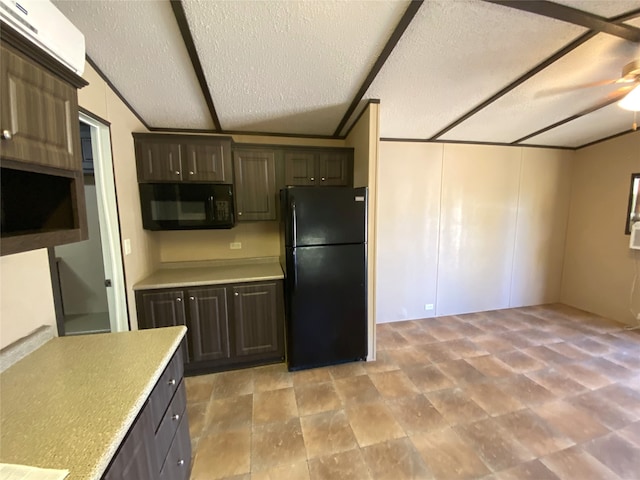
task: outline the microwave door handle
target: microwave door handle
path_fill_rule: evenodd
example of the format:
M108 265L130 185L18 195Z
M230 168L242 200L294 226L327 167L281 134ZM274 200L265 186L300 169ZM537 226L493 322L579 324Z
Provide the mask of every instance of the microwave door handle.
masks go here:
M210 219L213 221L215 221L215 201L214 196L210 195L208 198L210 213Z

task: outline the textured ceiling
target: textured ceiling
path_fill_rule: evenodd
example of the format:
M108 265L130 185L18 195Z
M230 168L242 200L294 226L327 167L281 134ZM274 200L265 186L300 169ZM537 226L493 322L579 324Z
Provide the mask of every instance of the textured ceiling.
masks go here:
M637 12L623 21L631 35L640 34L639 1L559 0L554 2L580 11L572 19L558 20L509 6L477 0L431 0L411 4L407 1L315 0L219 1L215 0L151 1L53 0L60 10L85 34L88 56L151 129L181 129L332 136L338 127L344 136L368 100L381 101L381 137L474 142L510 143L523 139L524 144L576 147L630 130L633 115L614 104L584 114L604 102L617 85L577 88L585 84L618 77L625 63L640 57L638 42L616 36L612 24L608 33L590 32L588 28L600 28L599 18L608 19ZM574 48L586 33L593 36Z

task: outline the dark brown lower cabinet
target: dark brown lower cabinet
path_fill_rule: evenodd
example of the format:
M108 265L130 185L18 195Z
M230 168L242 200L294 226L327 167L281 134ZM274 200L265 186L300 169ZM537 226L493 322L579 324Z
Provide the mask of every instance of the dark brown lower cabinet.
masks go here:
M183 380L184 374L182 352L179 348L158 381L145 405L118 450L102 479L109 480L186 480L190 472L191 449L188 420L186 413L186 393Z
M195 287L136 291L136 299L139 328L155 328L164 326L186 324L188 328L187 335L187 352L185 358L185 372L190 373L203 373L277 362L284 360L284 315L282 281L253 282Z

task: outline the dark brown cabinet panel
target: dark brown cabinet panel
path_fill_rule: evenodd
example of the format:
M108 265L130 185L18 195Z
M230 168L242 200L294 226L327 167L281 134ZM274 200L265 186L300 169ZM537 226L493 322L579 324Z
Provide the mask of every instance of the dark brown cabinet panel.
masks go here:
M141 328L155 328L180 325L185 325L185 312L183 294L182 290L174 290L176 291L153 292L139 292L139 296L142 304L142 314L139 319Z
M353 152L349 149L316 149L314 150L288 151L284 152L285 175L285 184L291 186L352 186L353 158Z
M230 357L228 322L226 288L198 288L188 290L189 308L188 326L190 334L192 358L194 362L226 358Z
M184 353L186 373L204 373L229 369L239 366L259 365L284 360L284 309L282 281L276 281L213 285L181 289L143 290L136 292L139 328L153 328L178 324L185 318L188 329L186 337L188 348ZM183 373L170 365L165 372L166 377L160 381L162 395L154 392L151 401L156 419L173 387L169 382Z
M77 97L76 88L66 82L61 80L31 60L14 52L3 44L0 51L1 74L0 80L1 144L3 158L29 163L70 170L80 170L82 161L80 147Z
M230 183L232 175L231 168L231 154L229 142L205 142L199 143L186 144L186 155L183 176L184 180Z
M136 153L138 173L139 180L148 181L182 181L183 177L182 172L182 156L180 144L164 141L144 140L146 141L136 142Z
M276 180L276 161L275 152L271 150L246 150L234 150L234 169L236 192L236 211L238 221L259 220L275 220L277 216L277 208L276 199L277 195Z
M316 184L316 169L315 171L316 162L314 153L302 152L285 152L284 156L285 168L285 181L286 185L305 186L312 186Z
M150 134L134 133L138 182L189 182L232 183L231 139L226 137L222 138L184 135Z
M278 322L277 293L276 282L251 285L236 286L232 288L234 299L234 315L233 324L235 329L236 345L236 355L241 356L252 355L278 351L281 343L278 333Z

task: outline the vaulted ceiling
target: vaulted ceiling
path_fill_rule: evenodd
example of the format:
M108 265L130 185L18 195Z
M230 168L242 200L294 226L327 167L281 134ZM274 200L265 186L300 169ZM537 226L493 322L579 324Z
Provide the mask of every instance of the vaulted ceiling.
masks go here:
M575 148L631 130L634 113L622 109L615 103L623 94L620 83L599 84L620 78L623 66L640 57L640 8L637 0L486 1L476 0L381 1L337 0L247 0L119 1L53 0L59 9L85 34L88 58L151 130L262 133L344 137L368 102L380 101L382 138L555 146Z

